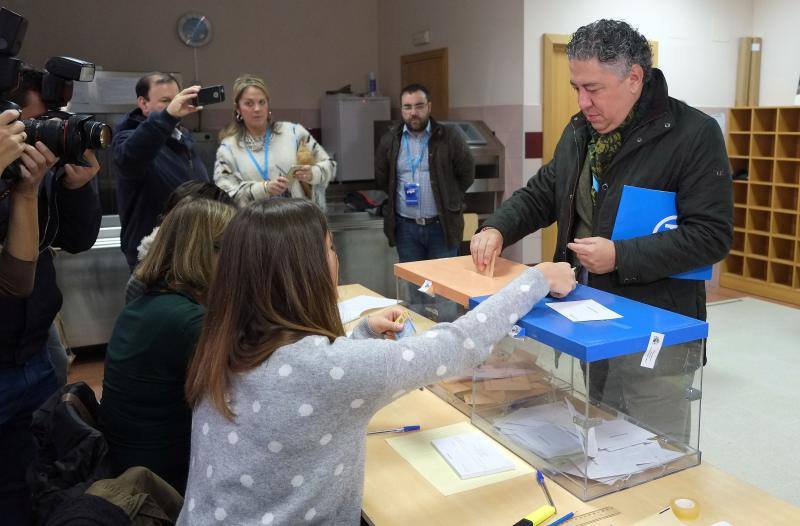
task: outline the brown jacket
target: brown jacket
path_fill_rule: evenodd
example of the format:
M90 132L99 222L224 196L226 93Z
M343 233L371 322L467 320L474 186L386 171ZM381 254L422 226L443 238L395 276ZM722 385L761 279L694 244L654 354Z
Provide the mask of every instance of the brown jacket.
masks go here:
M472 185L474 178L474 160L468 146L462 137L452 130L431 118L431 135L428 145L428 157L431 185L447 245L452 246L458 245L462 239L464 225L463 216L465 191ZM375 178L379 189L386 191L389 196L388 204L384 209L384 231L391 247L395 245L395 205L397 178L397 165L403 128L403 122L394 126L382 137L375 154Z

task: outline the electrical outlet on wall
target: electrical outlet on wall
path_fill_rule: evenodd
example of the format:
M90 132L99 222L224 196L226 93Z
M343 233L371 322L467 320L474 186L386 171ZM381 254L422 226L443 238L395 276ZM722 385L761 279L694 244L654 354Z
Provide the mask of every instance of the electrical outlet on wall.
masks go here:
M418 46L429 44L431 41L430 29L425 29L412 34L412 41L413 45Z

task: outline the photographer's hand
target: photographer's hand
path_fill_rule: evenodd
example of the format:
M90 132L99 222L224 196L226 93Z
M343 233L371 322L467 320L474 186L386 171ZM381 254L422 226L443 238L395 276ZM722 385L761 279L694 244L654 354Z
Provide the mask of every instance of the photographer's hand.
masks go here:
M18 110L6 110L0 114L0 171L4 170L13 162L20 157L24 149L24 142L26 137L24 125L21 121L17 120L20 114Z
M197 107L193 105L194 100L201 87L196 85L185 89L176 95L169 104L166 109L167 113L172 116L179 119L191 113L199 111L203 107Z
M93 151L89 149L84 151L84 156L92 166L88 167L65 164L65 174L62 180L62 186L70 190L74 190L82 187L95 177L100 168L99 163Z
M16 182L13 191L14 195L23 195L36 199L38 195L39 186L46 173L58 160L52 152L41 142L37 141L34 147L24 143L24 150L20 158L22 165L20 170L21 174L21 178Z
M41 182L48 169L56 162L56 158L44 144L37 142L35 147L23 143L24 150L21 156L20 179L14 182L10 198L9 228L4 249L16 259L29 262L36 261L39 251L38 198L38 190Z

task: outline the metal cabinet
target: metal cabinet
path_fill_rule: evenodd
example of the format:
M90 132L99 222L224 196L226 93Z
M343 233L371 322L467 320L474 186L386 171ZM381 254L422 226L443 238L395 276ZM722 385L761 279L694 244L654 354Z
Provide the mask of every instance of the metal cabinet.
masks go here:
M361 181L374 179L374 122L390 119L390 99L386 97L358 97L343 95L329 95L322 99L321 110L322 142L326 150L338 162L336 181Z

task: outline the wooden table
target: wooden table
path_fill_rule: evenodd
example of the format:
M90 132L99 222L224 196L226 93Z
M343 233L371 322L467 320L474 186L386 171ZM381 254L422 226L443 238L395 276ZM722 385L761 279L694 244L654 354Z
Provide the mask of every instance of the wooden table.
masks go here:
M445 497L386 443L386 435L367 437L365 485L362 509L364 519L373 526L398 525L427 526L465 525L486 526L510 526L530 512L545 504L544 497L533 476L528 475ZM578 514L611 505L623 513L614 517L596 522L592 526L623 526L632 524L665 508L673 497L690 497L701 504L701 516L686 525L705 526L724 520L735 526L763 525L767 526L800 525L800 508L780 500L704 462L699 466L584 503L553 482L548 484L560 516L570 511ZM419 423L426 430L467 421L467 417L427 390L416 390L390 404L376 414L369 426L369 430L378 430ZM341 300L360 294L379 296L358 284L339 287ZM423 330L430 325L430 321L415 317L418 329Z

